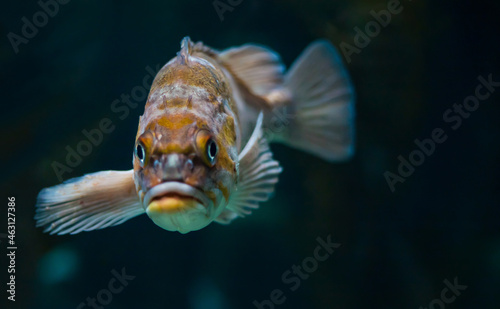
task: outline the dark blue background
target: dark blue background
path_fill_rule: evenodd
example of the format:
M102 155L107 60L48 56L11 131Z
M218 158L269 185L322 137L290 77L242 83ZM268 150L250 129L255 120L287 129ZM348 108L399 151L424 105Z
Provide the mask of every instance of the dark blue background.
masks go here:
M287 300L275 308L420 308L439 298L446 278L468 287L448 308L498 308L500 279L499 93L495 92L455 131L442 119L445 111L474 93L478 77L491 75L500 82L498 2L403 0L403 10L358 54L353 54L348 67L357 90L357 154L349 163L329 164L312 156L280 145L271 146L284 169L274 197L251 216L227 226L213 224L198 232L182 235L162 230L144 216L113 228L71 236L49 236L36 227L33 219L36 196L40 189L59 183L51 165L55 161L65 163L66 146L75 147L84 137L80 131L96 128L102 118L110 118L116 127L72 172L64 174L64 180L105 169L130 170L132 151L139 116L143 111L143 102L122 120L110 108L113 101L142 83L146 66L164 65L178 51L181 38L186 35L219 49L251 42L267 45L280 53L287 66L314 39L327 38L338 47L342 42L353 44L354 27L364 28L373 18L368 12L386 9L387 1L357 1L244 0L220 20L211 1L70 1L35 35L15 53L7 37L8 32L20 34L24 15L29 19L41 8L35 1L5 2L0 13L0 55L2 196L4 200L2 227L6 221L7 196L17 197L17 302L7 302L5 241L1 251L2 308L74 308L108 286L113 268L136 277L104 308L254 308L252 301L268 299L272 290L282 289ZM416 148L413 140L429 138L434 128L442 128L449 137L392 193L383 175L385 171L397 172L399 154L405 158ZM317 237L328 237L342 245L294 291L280 279L284 272L313 254Z

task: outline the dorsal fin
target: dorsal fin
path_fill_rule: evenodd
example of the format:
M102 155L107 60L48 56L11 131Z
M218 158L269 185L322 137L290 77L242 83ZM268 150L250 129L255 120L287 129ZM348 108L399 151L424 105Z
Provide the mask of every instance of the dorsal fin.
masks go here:
M283 77L284 67L278 54L268 48L259 45L247 44L242 46L226 49L219 56L220 61L236 75L254 95L263 96L268 94L273 90L279 87L283 82Z
M251 44L247 44L242 46L227 49L220 53L218 59L233 76L236 81L239 91L245 102L261 110L270 110L275 107L279 106L291 99L286 90L282 89L284 67L278 54L270 49L263 46Z
M181 50L177 53L177 57L179 61L183 64L187 64L189 61L189 56L191 56L193 43L188 35L182 39L181 44Z

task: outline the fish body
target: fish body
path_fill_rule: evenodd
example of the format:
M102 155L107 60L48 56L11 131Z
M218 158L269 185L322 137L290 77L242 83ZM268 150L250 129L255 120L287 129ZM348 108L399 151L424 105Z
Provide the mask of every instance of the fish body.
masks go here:
M311 44L286 73L278 54L263 46L249 44L219 52L199 42L195 44L187 37L181 41L181 50L159 71L152 84L143 114L140 118L133 153L133 169L128 171L106 171L89 174L41 191L38 197L35 218L38 226L44 226L46 232L63 234L94 230L119 224L145 212L158 226L167 230L185 233L201 229L214 221L224 224L249 214L270 197L282 169L269 148L269 142L280 142L308 152L329 161L342 161L352 156L354 149L354 91L348 75L337 52L328 41L318 41Z

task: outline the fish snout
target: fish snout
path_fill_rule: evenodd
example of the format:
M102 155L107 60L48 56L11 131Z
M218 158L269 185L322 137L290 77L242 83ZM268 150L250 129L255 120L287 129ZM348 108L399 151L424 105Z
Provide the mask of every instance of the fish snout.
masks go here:
M192 171L194 166L192 160L188 156L181 154L177 154L166 154L157 159L154 164L157 175L161 180L166 181L183 181Z

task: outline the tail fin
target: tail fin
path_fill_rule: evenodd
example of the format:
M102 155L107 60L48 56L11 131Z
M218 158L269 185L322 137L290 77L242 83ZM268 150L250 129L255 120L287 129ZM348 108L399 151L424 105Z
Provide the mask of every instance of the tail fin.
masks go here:
M310 45L295 62L285 76L284 85L291 93L293 102L291 108L292 112L291 123L278 139L286 144L318 156L328 161L338 161L350 158L354 152L354 119L355 115L354 106L355 97L354 90L347 72L337 51L328 41L320 40Z

